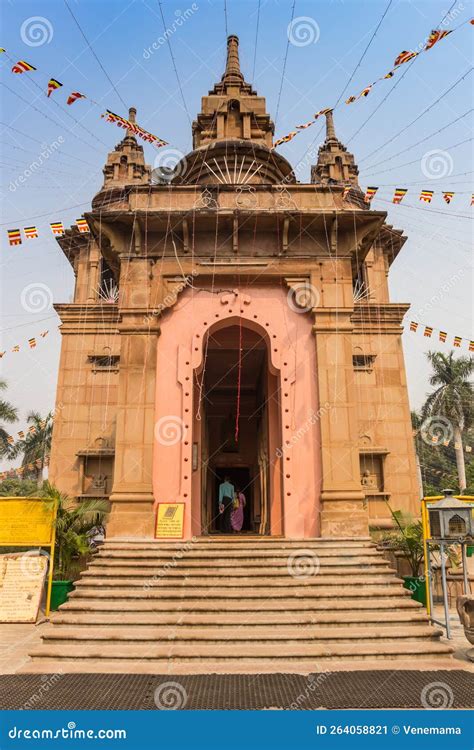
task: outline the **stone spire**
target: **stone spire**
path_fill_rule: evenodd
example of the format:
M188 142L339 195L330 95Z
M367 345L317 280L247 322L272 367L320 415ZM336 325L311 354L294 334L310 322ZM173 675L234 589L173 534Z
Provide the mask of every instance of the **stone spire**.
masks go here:
M239 85L244 83L244 78L241 72L238 47L239 45L239 38L235 35L230 35L227 40L227 56L225 72L221 80L224 83L228 85Z
M227 40L227 50L225 70L220 80L208 94L202 98L202 108L193 124L193 147L197 148L217 141L242 139L249 140L271 147L273 139L274 125L266 111L265 98L257 95L250 84L246 82L240 68L239 49L239 38L231 34Z
M148 184L150 180L150 167L145 164L144 153L143 146L138 143L132 129L128 128L125 137L115 147L113 151L108 154L106 163L103 170L104 176L104 186L136 184ZM131 106L128 118L130 122L135 123L137 110Z
M329 110L325 115L326 119L326 137L324 143L319 149L317 163L311 169L311 182L316 184L337 185L335 184L358 186L358 169L353 154L347 151L346 147L340 142L336 135L333 116L333 110Z

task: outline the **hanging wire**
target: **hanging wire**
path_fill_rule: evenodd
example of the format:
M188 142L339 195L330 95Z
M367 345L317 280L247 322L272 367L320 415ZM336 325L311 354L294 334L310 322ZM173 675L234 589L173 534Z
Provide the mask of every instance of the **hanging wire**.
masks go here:
M181 83L176 64L170 41L170 35L166 33L166 24L161 0L158 0L158 3L163 26L164 35L166 39L168 46L172 63L177 81L181 97L183 104L190 126L192 126L192 121L188 110Z
M255 74L256 61L257 51L258 38L259 28L260 12L261 0L258 0L257 16L256 25L255 41L254 46L254 53L252 73L252 81L254 80Z
M66 6L86 43L88 48L96 60L102 71L111 85L117 96L120 100L125 108L128 109L126 104L112 80L107 72L88 39L80 24L67 1L68 0L64 0Z
M275 118L275 128L278 118L279 110L284 80L289 49L290 39L290 33L287 33L287 42L284 60L281 80L277 103ZM296 0L293 0L291 15L290 21L288 29L290 28L294 18Z

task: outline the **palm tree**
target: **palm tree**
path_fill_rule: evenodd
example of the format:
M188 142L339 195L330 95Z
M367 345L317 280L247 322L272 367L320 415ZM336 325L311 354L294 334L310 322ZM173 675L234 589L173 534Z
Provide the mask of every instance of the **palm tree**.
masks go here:
M10 424L18 420L17 409L8 402L0 398L0 456L10 455L11 451L10 445L8 441L9 434L3 426L2 422L10 423ZM0 380L0 391L6 390L7 384L5 380Z
M37 412L32 411L27 418L30 429L24 439L17 442L12 452L12 458L23 454L22 465L26 470L24 476L28 475L36 480L39 488L42 483L44 460L49 453L51 448L51 444L53 423L53 416L52 412L48 413L44 418Z
M432 418L440 418L449 422L452 427L458 478L461 494L466 488L466 476L463 443L462 439L464 430L468 429L472 423L474 414L473 403L473 386L469 379L474 371L474 359L470 357L462 357L456 358L452 350L448 355L438 352L431 352L426 353L434 371L429 379L430 385L435 387L434 391L428 396L422 410L423 419Z

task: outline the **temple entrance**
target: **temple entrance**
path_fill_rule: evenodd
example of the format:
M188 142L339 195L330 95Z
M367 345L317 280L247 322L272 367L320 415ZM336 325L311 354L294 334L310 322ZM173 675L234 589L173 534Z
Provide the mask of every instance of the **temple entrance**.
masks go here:
M244 494L246 501L242 528L238 534L270 534L271 509L274 492L281 493L281 483L274 480L275 471L270 446L279 445L279 400L277 377L269 371L267 345L265 339L255 331L243 325L233 324L209 333L208 340L204 344L203 368L195 380L196 405L200 395L201 451L201 506L202 534L220 533L219 504L219 486L226 476ZM239 351L241 347L240 366Z

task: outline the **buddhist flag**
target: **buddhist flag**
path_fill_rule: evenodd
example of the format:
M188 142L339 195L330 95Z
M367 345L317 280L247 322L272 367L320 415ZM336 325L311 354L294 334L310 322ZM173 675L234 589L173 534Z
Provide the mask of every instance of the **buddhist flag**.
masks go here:
M20 431L18 432L18 436L22 441L25 437L25 435L24 431Z
M13 436L9 435L7 438L7 442L11 445L15 444L14 443L14 439Z
M394 62L394 66L397 67L408 62L416 57L418 53L417 52L407 51L402 51L395 60Z
M428 39L428 41L424 49L426 51L430 49L439 41L447 36L452 32L449 30L432 30Z
M63 235L64 233L64 227L62 222L52 222L54 223L50 223L51 230L54 236L55 235Z
M472 453L472 447L466 445L465 448L466 452L470 453L471 451Z
M72 92L69 96L67 100L67 105L71 105L72 104L79 99L86 98L85 95L82 94L78 92Z
M332 107L328 107L321 110L317 113L316 112L315 118L316 118L321 115L325 115L333 111L333 109Z
M347 104L354 103L352 102L356 101L357 97L353 95L351 95L346 101L345 103Z
M83 218L76 220L76 225L80 233L86 233L90 231L87 221Z
M433 332L433 328L429 326L425 326L424 333L424 337L431 337Z
M302 130L307 128L313 125L315 121L314 119L304 124L298 125L296 127L297 130Z
M6 354L6 350L2 351L4 352L0 352L0 358L1 358Z
M373 198L375 195L378 189L378 187L367 187L366 192L364 198L365 202L370 203Z
M33 425L32 425L28 428L28 432L31 436L32 435L36 434L36 427Z
M39 424L42 430L43 429L44 429L46 425L46 420L40 420Z
M448 204L450 204L451 201L455 194L454 192L443 192L443 197L444 201Z
M469 344L469 351L474 351L474 340L471 340Z
M36 347L36 339L33 337L34 338L30 338L28 341L30 348L32 349Z
M389 79L393 77L394 75L394 71L389 71L384 77L384 79Z
M38 238L38 234L37 229L34 225L29 227L24 227L24 231L26 239L31 239Z
M373 86L373 84L372 84L368 86L359 94L359 98L362 97L367 97L371 90Z
M41 331L40 336L44 338L48 335L49 331L47 330L42 332Z
M10 229L12 230L7 230L9 242L10 246L21 245L22 243L20 229Z
M396 188L394 194L392 202L395 204L400 204L407 192L407 189Z
M410 331L415 332L417 331L419 325L417 322L411 321L410 324Z
M51 78L48 83L47 96L50 97L51 93L61 87L62 87L63 84L53 78Z
M36 68L30 64L23 60L19 60L12 68L12 73L22 74L22 73L36 70Z
M435 191L426 190L422 190L419 197L419 200L428 203L430 203L432 199L434 192Z
M15 353L20 351L20 347L19 345L15 345L12 349L13 350L11 351Z
M41 468L43 464L42 460L40 459L36 459L35 462L35 464L37 468Z
M439 333L439 341L445 344L447 336L447 332L441 331Z
M474 192L471 196L471 204L470 204L471 206L474 205Z
M455 442L454 445L455 450L459 450L462 449L462 444L458 442Z
M461 346L462 338L463 337L455 336L454 339L454 347L460 348L459 347Z
M287 135L278 140L273 144L273 148L275 148L279 145L286 143L290 141L296 136L298 131L292 131Z
M439 436L435 435L433 435L431 439L432 442L434 443L438 443L439 439Z
M342 198L344 201L351 189L351 186L345 186L343 189Z

